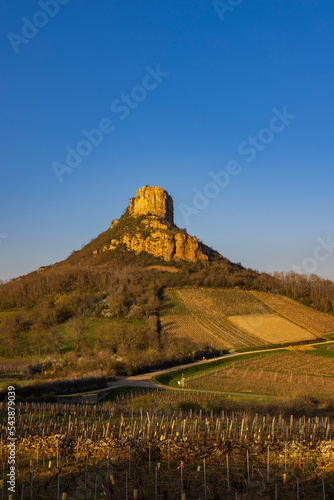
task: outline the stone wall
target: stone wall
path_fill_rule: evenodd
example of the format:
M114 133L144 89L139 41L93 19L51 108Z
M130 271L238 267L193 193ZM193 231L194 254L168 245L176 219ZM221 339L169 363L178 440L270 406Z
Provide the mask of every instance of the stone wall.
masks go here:
M240 440L228 439L222 441L205 444L177 436L171 439L167 439L162 435L138 436L119 434L119 429L111 429L109 437L94 433L94 437L78 438L71 436L57 434L43 437L33 436L19 439L16 443L18 457L36 459L37 453L41 460L43 456L54 461L57 455L57 449L62 465L68 460L71 465L78 459L81 463L88 455L95 460L104 460L108 455L111 461L127 460L130 446L133 460L140 456L148 456L150 445L152 453L162 462L183 460L187 463L197 464L205 459L208 464L219 464L224 462L228 453L231 465L245 464L247 451L252 458L252 462L261 467L266 467L269 453L270 463L279 466L283 469L286 461L289 470L306 467L311 463L320 471L334 471L334 441L320 441L311 446L301 442L288 441L285 448L285 442L258 442L254 441L240 443ZM2 448L5 456L10 452L6 443Z

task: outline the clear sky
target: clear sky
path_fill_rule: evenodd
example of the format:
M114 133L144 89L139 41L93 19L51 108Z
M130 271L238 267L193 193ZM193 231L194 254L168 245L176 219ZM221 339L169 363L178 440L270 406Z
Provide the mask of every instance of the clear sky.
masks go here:
M9 279L63 259L109 227L111 220L119 217L138 188L144 185L159 185L168 191L174 199L176 223L233 261L254 269L268 271L298 269L334 279L333 169L334 65L334 3L327 0L230 0L215 2L208 0L38 0L6 0L0 3L1 42L0 117L1 212L0 227L0 279Z

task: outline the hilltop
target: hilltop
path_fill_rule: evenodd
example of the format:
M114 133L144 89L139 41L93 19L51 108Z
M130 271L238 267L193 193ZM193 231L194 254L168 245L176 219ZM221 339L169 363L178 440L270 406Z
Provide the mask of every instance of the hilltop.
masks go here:
M129 205L121 217L112 221L110 228L76 254L74 258L68 260L68 262L82 262L87 259L91 261L93 255L95 263L104 262L115 255L115 250L125 250L132 251L137 255L144 252L158 259L168 262L172 261L205 262L210 262L214 260L224 260L220 254L198 240L196 236L191 236L183 229L178 228L174 222L173 198L166 191L159 187L145 186L138 190L135 197L130 199Z

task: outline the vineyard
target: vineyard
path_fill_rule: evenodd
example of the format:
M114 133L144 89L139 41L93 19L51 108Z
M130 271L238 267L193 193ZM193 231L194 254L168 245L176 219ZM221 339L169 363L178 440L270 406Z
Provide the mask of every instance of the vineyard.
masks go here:
M297 342L318 339L317 335L297 323L296 319L300 313L299 304L289 302L291 310L296 305L296 312L291 321L273 311L265 301L262 297L272 297L268 294L259 294L237 289L222 289L187 288L165 290L160 309L160 318L163 331L166 335L171 334L178 338L184 338L200 344L206 344L219 349L257 346L269 343L276 343ZM324 314L311 311L322 318ZM328 317L328 321L334 323L334 319ZM321 334L319 327L317 332Z
M334 333L334 317L307 307L292 300L284 296L257 292L252 292L254 296L261 300L275 311L290 320L302 326L319 335L322 335L330 333Z
M283 396L291 396L302 395L306 397L324 398L333 397L334 391L334 367L332 358L311 355L304 352L286 351L284 352L268 354L243 361L237 361L229 364L225 367L207 375L192 377L187 381L187 387L194 389L214 390Z
M195 342L199 345L206 346L208 344L217 349L225 349L245 346L258 345L264 342L260 338L241 330L224 318L215 317L211 318L205 317L190 317L192 316L176 317L169 316L161 318L161 325L165 335L172 335L181 339L188 339Z
M124 395L111 403L98 406L65 404L35 404L21 403L17 404L16 447L17 470L15 499L48 499L85 500L104 498L124 500L129 498L162 500L173 499L239 499L300 498L332 498L334 493L333 469L334 465L334 422L327 417L289 416L239 412L214 409L205 411L199 408L205 403L214 408L215 401L212 395L189 393L185 395L178 391L157 391ZM5 423L0 426L1 438L0 456L3 466L3 478L7 472L7 458L10 450L6 439L7 428ZM0 413L5 414L6 405L1 403Z
M216 317L210 318L197 318L198 323L202 325L205 329L218 335L227 343L227 347L238 347L245 346L258 345L262 343L262 339L251 334L247 333L234 325L227 319L222 317Z
M186 307L184 303L178 294L178 290L174 290L170 289L165 291L163 295L160 307L160 312L159 310L160 317L173 316L190 316L191 314Z
M163 331L166 336L171 336L183 339L187 339L190 341L195 342L199 346L204 346L209 345L217 349L225 349L231 347L222 336L216 334L210 330L205 329L197 318L186 316L182 317L178 316L175 317L170 316L161 318L161 324Z
M235 316L229 318L231 322L241 329L245 330L251 334L256 335L261 339L261 343L281 343L293 341L297 341L312 340L317 341L317 337L307 330L291 322L286 319L274 314L251 315Z
M334 368L333 357L325 357L321 355L311 355L311 350L316 354L318 351L307 346L301 346L299 347L307 350L305 352L292 350L286 350L277 354L275 353L245 361L238 363L238 366L243 367L247 367L250 369L259 369L283 372L290 372L296 374L323 375L324 377L329 376L334 377ZM324 349L322 346L322 352Z
M197 316L228 316L248 314L258 314L270 312L269 308L249 292L236 289L204 289L199 288L195 289L181 289L177 290L178 295L184 303L187 309L193 314Z

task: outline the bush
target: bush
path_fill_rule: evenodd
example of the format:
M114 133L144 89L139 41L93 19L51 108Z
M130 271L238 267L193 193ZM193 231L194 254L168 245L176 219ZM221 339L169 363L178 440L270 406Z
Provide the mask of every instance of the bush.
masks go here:
M182 401L177 404L177 407L183 411L183 410L187 411L186 410L200 411L203 407L201 403L193 401Z

